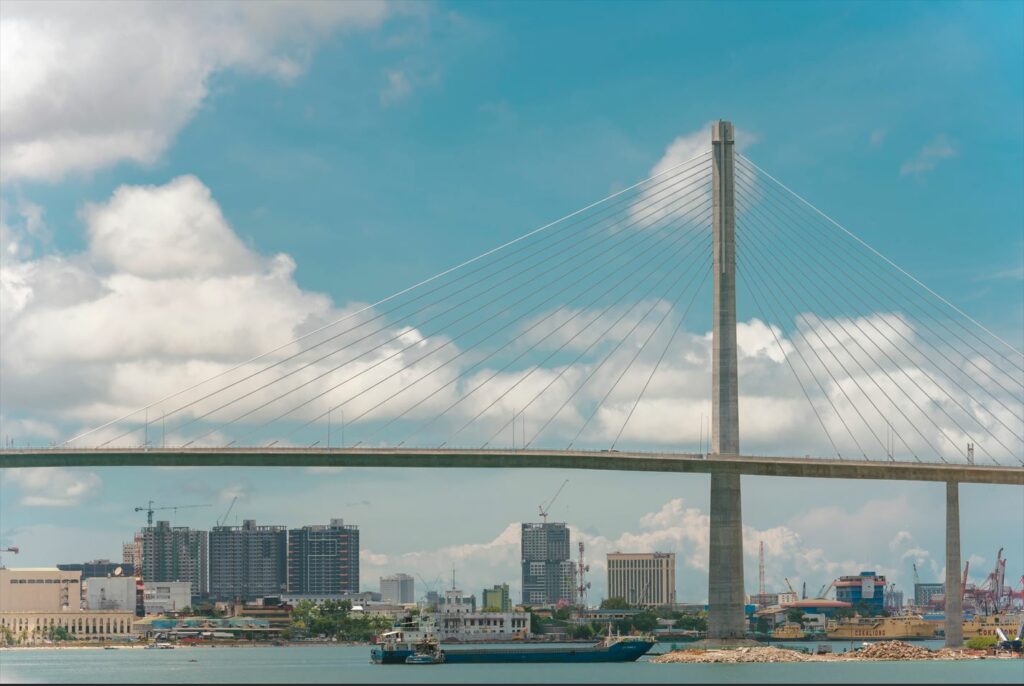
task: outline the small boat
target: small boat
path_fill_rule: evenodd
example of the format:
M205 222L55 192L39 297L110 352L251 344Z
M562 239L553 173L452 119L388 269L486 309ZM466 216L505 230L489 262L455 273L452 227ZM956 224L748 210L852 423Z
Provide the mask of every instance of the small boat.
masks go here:
M443 656L424 653L417 653L408 656L404 659L405 664L415 665L424 664L439 664L443 662Z

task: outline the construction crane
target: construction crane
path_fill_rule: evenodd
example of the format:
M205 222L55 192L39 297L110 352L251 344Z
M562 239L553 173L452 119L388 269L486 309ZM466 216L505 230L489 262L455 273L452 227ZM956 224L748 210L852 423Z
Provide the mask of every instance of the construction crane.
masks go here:
M238 498L237 494L233 498L229 506L221 519L217 521L217 526L222 526L226 524L228 520L228 517L234 505Z
M759 545L759 595L763 598L766 592L765 583L765 569L764 546L762 540Z
M784 577L785 582L790 592L794 597L798 597L796 592L792 586L791 582L789 581L788 577Z
M547 518L551 507L564 488L564 486L570 481L566 479L546 505L539 505L539 514L545 524L547 523Z
M0 553L5 552L10 552L15 554L19 554L19 548L15 546L11 546L6 548L0 549ZM0 568L4 568L2 562L0 562Z
M920 580L918 571L916 566L916 562L913 562L912 564L914 583L916 585L920 584Z
M816 598L825 598L828 592L832 589L835 584L835 579L832 582L826 585L823 585Z
M155 501L149 500L147 506L138 506L134 508L135 512L147 511L147 526L153 527L153 515L155 511L168 510L174 510L175 518L178 509L184 509L202 507L208 507L212 505L208 504L183 505L173 506L153 507Z

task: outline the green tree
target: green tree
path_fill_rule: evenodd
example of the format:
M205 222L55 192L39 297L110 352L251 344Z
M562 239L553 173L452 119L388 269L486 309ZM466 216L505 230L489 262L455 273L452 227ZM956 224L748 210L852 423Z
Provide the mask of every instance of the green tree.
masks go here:
M600 609L613 610L618 610L631 609L629 604L623 597L613 597L604 599L601 603Z
M978 650L986 650L996 645L999 639L995 636L975 636L968 640L965 644L967 648Z
M69 641L74 640L74 636L72 636L68 629L62 626L49 627L48 634L48 638L53 641Z
M530 634L540 634L544 633L544 627L550 623L550 621L531 611L529 612L530 619Z
M767 617L762 616L756 618L755 625L755 632L762 634L766 634L770 633L770 623Z
M786 615L787 621L798 624L802 626L804 621L804 616L805 614L803 610L798 608L791 608L787 610Z
M702 631L707 631L707 620L705 616L701 614L682 614L676 621L673 626L677 629L683 630Z
M588 639L593 637L597 631L593 624L587 624L573 625L568 628L568 633L571 638L582 639Z

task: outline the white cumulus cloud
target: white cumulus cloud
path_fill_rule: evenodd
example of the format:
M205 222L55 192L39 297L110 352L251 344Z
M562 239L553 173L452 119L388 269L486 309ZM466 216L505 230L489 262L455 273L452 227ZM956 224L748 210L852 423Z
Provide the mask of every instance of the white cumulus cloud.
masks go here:
M379 26L390 13L390 5L372 0L356 2L283 2L256 0L249 2L112 2L11 2L0 4L0 157L4 159L0 176L4 180L19 178L56 180L71 172L89 172L121 162L154 163L176 133L191 119L209 92L209 78L219 70L240 69L284 80L293 79L304 71L314 48L328 35L341 29L362 30Z

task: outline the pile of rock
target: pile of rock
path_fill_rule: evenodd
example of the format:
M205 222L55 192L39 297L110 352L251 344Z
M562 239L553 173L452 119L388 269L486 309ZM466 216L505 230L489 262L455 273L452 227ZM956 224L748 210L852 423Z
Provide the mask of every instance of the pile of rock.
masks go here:
M869 660L926 660L935 658L937 654L923 647L913 645L903 641L886 641L875 643L860 650L843 654L844 659Z
M698 650L694 649L675 651L655 657L651 661L657 663L763 663L822 661L820 658L796 651L767 646L765 647L746 647L724 650Z

